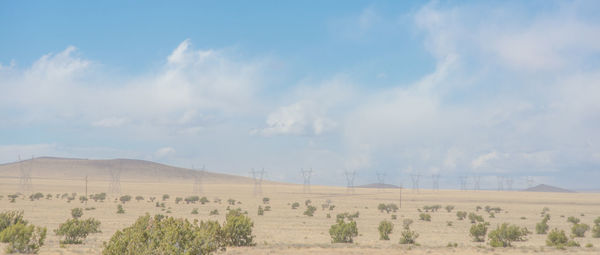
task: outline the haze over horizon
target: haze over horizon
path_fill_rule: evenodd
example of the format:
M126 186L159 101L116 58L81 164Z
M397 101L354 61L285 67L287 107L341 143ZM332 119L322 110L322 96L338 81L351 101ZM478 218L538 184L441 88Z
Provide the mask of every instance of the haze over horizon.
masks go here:
M357 170L356 184L377 182L375 172L386 172L388 183L410 186L410 174L422 174L421 187L430 187L430 174L441 174L440 188L458 188L458 176L483 175L482 187L494 188L497 175L515 178L515 189L525 187L524 177L533 177L536 183L544 183L570 189L599 189L600 167L600 45L600 2L594 1L506 1L498 2L460 1L404 2L391 1L301 2L237 2L234 7L220 2L182 2L177 5L155 1L135 2L36 2L0 2L0 89L0 163L15 162L17 157L46 156L99 159L124 158L148 160L186 168L205 165L208 170L246 176L251 168L265 168L270 180L302 183L300 168L314 168L313 184L345 185L344 170Z

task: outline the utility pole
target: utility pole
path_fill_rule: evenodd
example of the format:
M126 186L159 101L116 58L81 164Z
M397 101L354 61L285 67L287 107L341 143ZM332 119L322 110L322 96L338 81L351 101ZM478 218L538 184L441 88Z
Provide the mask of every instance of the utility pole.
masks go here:
M85 180L85 194L86 200L85 198L85 203L87 206L88 194L88 176L86 173Z

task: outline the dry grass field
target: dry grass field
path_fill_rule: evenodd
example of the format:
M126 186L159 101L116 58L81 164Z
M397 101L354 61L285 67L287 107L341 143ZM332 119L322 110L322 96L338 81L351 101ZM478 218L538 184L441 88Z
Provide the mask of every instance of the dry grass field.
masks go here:
M535 224L541 220L540 213L544 207L549 207L551 218L548 225L570 232L570 224L565 220L569 216L576 216L589 226L600 214L600 193L555 193L435 190L422 190L418 193L404 189L402 205L398 212L388 214L377 209L378 203L399 203L399 191L395 189L384 190L357 188L353 194L348 194L345 187L312 186L310 194L303 193L302 185L267 183L262 186L262 195L255 196L253 183L241 181L229 184L203 182L201 196L206 196L211 202L204 205L196 204L175 203L175 198L192 195L193 180L177 180L169 179L140 182L121 180L121 194L145 197L144 201L131 201L124 204L125 214L116 214L117 195L110 195L105 202L88 201L87 205L75 200L69 203L64 199L57 199L56 194L77 192L78 196L85 193L83 181L42 179L33 178L33 191L54 194L51 199L44 198L36 201L20 198L14 203L10 203L7 195L19 191L18 179L1 179L0 184L0 195L4 196L0 201L0 210L23 210L27 220L36 225L48 227L48 237L39 254L100 254L105 241L117 230L131 225L138 217L147 213L168 215L203 220L208 219L224 221L228 198L242 202L234 206L247 210L255 225L254 230L256 246L245 248L228 248L224 254L600 254L600 238L592 238L589 230L584 238L576 238L582 247L559 250L545 246L546 235L535 235ZM482 210L478 212L494 229L497 224L506 222L526 227L534 233L528 234L528 241L515 243L513 248L492 248L485 243L473 243L469 235L470 221L456 219L456 210L474 212L476 207L486 205L503 208L502 212L491 218ZM83 218L94 217L102 222L100 234L92 234L80 245L59 246L59 239L52 231L70 217L70 210L76 207L95 207L95 210L85 210ZM353 244L331 244L328 228L335 223L335 215L340 212L361 213L357 220L359 235ZM412 229L419 233L418 246L398 244L403 219L414 219ZM418 221L419 207L436 204L456 206L450 214L444 209L431 213L432 222ZM380 241L377 226L382 219L389 219L396 225L389 241ZM88 194L107 192L109 184L106 180L89 180ZM318 208L313 217L303 216L304 203L308 198ZM163 194L170 194L164 212L147 199L154 196L159 202ZM262 197L269 197L272 210L259 217L256 208L263 204ZM331 211L322 209L321 204L330 199L335 208ZM294 202L300 202L300 207L294 210L289 206ZM208 212L216 208L220 215L210 216ZM190 214L194 208L198 208L199 215ZM447 247L447 243L457 243L457 247ZM583 247L588 243L594 244L592 249ZM222 200L220 204L213 202L216 197ZM397 215L397 219L391 220L391 214ZM450 220L453 226L447 226ZM331 218L325 217L329 213Z

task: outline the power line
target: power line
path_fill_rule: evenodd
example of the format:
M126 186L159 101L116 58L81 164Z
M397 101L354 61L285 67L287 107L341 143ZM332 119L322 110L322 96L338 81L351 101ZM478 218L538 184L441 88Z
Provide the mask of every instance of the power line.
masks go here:
M459 176L460 185L461 191L465 191L467 190L468 178L467 176Z
M432 174L432 190L440 191L439 190L439 181L440 175L438 174Z
M474 177L473 175L474 186L474 190L480 190L480 184L481 176L477 175L475 175Z
M355 171L345 171L344 174L346 178L347 182L347 193L349 193L354 194L355 190L354 189L354 181L356 173Z
M254 195L257 196L261 195L262 193L262 184L264 173L265 173L264 168L260 171L256 171L254 170L256 169L252 168L250 173L251 173L254 180Z
M303 178L303 193L310 193L310 181L312 174L312 168L311 168L308 170L301 169L301 174Z
M410 175L412 182L412 186L413 192L419 192L419 186L420 174L412 174Z
M31 174L33 166L34 159L33 155L31 160L28 165L24 165L24 161L22 161L20 155L19 156L20 177L20 186L23 193L29 192L32 191L32 187Z

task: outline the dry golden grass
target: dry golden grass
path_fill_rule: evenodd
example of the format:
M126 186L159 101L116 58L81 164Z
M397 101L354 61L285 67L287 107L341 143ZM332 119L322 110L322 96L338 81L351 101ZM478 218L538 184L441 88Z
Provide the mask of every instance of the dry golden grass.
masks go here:
M591 242L595 248L570 248L566 250L558 250L545 246L545 235L529 234L529 241L516 243L513 248L491 249L488 244L471 242L468 220L458 221L455 215L456 210L474 212L476 206L500 206L504 211L491 218L483 211L478 212L494 227L503 221L523 226L534 232L536 223L540 221L542 208L549 207L552 218L549 223L551 228L570 230L566 217L575 215L583 222L591 225L594 219L600 215L600 193L541 193L484 191L422 190L418 193L403 189L402 208L396 213L395 228L390 241L380 241L377 229L378 223L384 219L391 219L391 214L382 213L377 210L378 203L399 203L399 190L355 189L355 194L349 195L343 187L313 186L311 194L303 194L301 185L272 184L263 186L263 196L254 196L252 184L203 184L203 196L208 197L211 202L205 205L195 204L175 203L175 197L191 196L193 181L134 183L123 182L121 193L148 198L153 196L160 200L165 193L172 197L165 204L172 211L171 216L203 220L210 219L223 221L228 198L232 198L243 203L235 206L247 211L255 223L254 233L257 246L248 248L227 248L226 254L536 254L600 254L600 239L591 238L591 232L586 233L586 237L576 239L582 246ZM51 193L54 198L47 200L31 201L19 198L15 203L9 203L7 195L18 191L18 185L10 184L8 178L0 183L2 199L0 203L1 210L24 210L26 219L34 224L48 227L48 237L39 254L100 254L103 244L117 230L130 225L140 216L146 213L154 214L166 212L147 201L138 202L134 199L124 205L126 214L116 214L116 196L110 196L104 203L89 201L87 206L76 200L69 203L62 199L56 199L55 194L77 192L78 196L84 193L83 181L34 180L34 192ZM92 217L100 219L102 233L90 235L82 245L70 245L64 248L59 247L59 239L52 231L70 217L70 210L76 207L95 207L95 210L85 211L83 218ZM359 235L353 244L331 244L328 229L335 221L336 213L360 211L360 216L357 220ZM398 245L402 220L407 218L415 220L411 227L421 235L417 240L420 246ZM431 222L419 221L417 208L435 204L456 206L450 214L443 209L433 213ZM108 191L108 182L89 182L89 194ZM257 207L262 204L262 197L269 197L272 211L257 217ZM309 198L318 209L313 217L303 216L304 202ZM332 211L322 210L320 205L329 199L337 207ZM221 215L209 217L209 211L217 208ZM295 201L302 205L294 211L289 205ZM192 208L199 208L199 215L191 215ZM449 242L459 244L456 248L445 247ZM223 201L220 205L212 202L217 197ZM454 226L447 226L447 221L452 221ZM325 218L328 212L333 218Z

